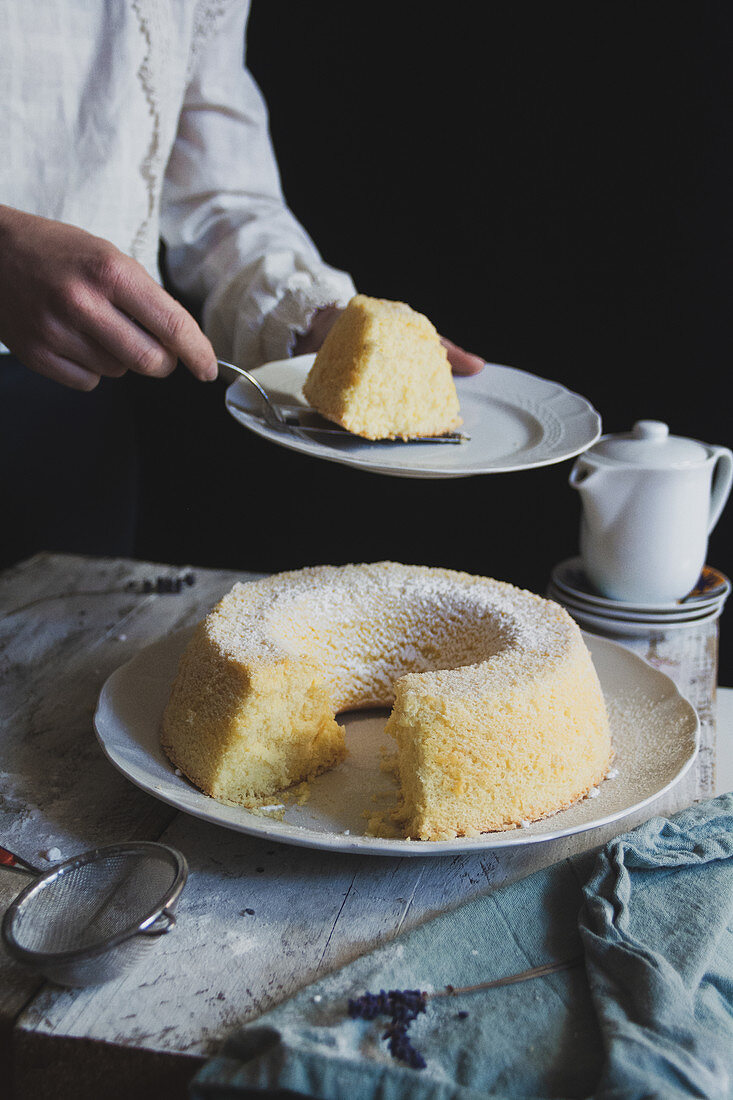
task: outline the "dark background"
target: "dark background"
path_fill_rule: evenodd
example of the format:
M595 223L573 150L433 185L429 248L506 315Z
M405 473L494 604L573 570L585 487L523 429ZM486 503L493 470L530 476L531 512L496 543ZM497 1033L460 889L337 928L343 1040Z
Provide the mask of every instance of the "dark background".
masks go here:
M349 270L361 292L401 299L428 315L442 334L489 359L559 381L587 397L602 415L604 432L626 431L642 416L666 420L672 432L712 443L733 444L730 413L731 101L730 64L733 22L728 4L600 3L442 5L372 4L369 9L330 1L313 5L254 0L248 39L248 62L266 97L286 197L330 264ZM420 481L380 476L297 455L257 439L229 418L214 387L203 390L179 371L173 385L146 386L146 497L138 554L155 560L270 571L310 564L386 558L469 569L543 592L553 564L577 553L579 499L567 483L571 462L529 471L445 481ZM710 541L709 564L732 574L733 505L729 504ZM733 684L730 611L721 621L721 683Z

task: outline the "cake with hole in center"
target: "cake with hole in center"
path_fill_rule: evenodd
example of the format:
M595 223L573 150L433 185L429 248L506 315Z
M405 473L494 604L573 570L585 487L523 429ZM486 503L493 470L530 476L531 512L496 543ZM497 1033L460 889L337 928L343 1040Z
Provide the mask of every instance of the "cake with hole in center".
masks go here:
M303 393L310 405L322 415L354 433L371 440L416 438L441 434L457 427L461 422L457 393L446 351L433 324L427 318L404 303L360 295L351 299L326 336L305 381Z
M392 707L386 729L396 742L401 801L399 815L406 837L435 840L512 828L564 809L596 787L611 766L612 746L604 701L594 666L577 625L560 605L503 582L445 569L380 562L356 565L311 567L235 585L197 628L181 660L162 722L162 745L171 761L203 792L225 802L253 806L339 763L345 752L344 731L337 719L338 712L373 706Z

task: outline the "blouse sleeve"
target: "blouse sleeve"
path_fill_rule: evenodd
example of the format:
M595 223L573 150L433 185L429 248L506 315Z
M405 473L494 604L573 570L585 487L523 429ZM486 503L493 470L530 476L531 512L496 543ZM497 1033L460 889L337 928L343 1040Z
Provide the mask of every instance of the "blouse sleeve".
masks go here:
M203 326L219 356L247 367L289 355L297 333L305 332L316 309L331 304L344 305L356 291L349 275L326 264L309 236L286 205L269 133L267 110L262 95L244 64L245 31L249 4L238 1L219 6L215 29L199 41L186 90L177 135L166 171L161 210L161 233L166 245L166 266L176 290L200 305Z

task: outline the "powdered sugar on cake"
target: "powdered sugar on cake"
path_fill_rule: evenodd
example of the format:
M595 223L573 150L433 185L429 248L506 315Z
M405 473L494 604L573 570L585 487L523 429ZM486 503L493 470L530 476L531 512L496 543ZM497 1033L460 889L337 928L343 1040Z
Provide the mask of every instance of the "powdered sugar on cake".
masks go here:
M503 675L510 686L518 676L547 663L567 651L569 618L559 606L507 583L442 569L382 562L359 565L312 567L236 586L224 612L217 610L209 617L209 628L233 657L278 660L301 656L321 668L333 685L337 707L391 703L395 680L406 676L405 687L469 698L481 696L489 665L495 690Z

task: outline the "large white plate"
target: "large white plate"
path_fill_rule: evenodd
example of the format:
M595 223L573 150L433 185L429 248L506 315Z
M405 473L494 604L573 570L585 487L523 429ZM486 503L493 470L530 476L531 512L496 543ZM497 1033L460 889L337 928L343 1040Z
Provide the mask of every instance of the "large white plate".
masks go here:
M462 429L471 439L461 444L441 444L367 441L355 436L333 437L325 435L308 438L272 428L262 421L260 399L250 383L240 378L226 390L226 408L244 426L272 442L317 457L381 473L404 477L445 478L519 470L555 463L571 457L588 448L601 434L601 418L586 399L555 383L520 370L489 363L477 376L455 376L463 422ZM305 355L262 365L253 372L262 386L281 404L309 409L301 389L315 356Z
M220 803L201 793L173 769L159 745L159 724L181 653L190 632L171 636L151 645L110 676L102 689L94 722L100 744L112 764L143 790L187 813L240 832L307 847L368 854L419 856L475 851L544 841L599 827L633 813L673 786L690 767L697 751L699 725L696 712L667 676L618 644L586 635L607 702L616 754L614 765L619 775L600 784L597 797L585 799L559 814L519 830L437 842L383 839L365 835L366 819L380 809L388 810L397 798L394 780L380 768L382 744L391 749L393 741L383 733L385 712L365 712L346 716L348 756L340 766L310 782L308 802L288 805L281 820Z

